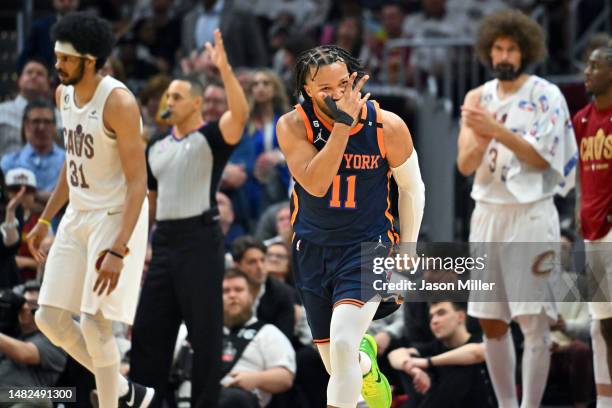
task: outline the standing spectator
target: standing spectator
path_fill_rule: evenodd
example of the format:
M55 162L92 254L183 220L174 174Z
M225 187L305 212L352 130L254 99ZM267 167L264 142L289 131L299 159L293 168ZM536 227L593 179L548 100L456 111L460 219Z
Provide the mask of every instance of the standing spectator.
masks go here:
M182 19L181 50L183 56L190 56L193 51L201 49L207 41L213 41L213 32L217 27L223 35L227 46L229 63L234 67L261 67L267 65L268 59L263 36L255 18L251 13L235 8L232 0L200 0L198 4Z
M0 387L15 389L19 387L54 387L66 363L66 353L60 348L53 345L46 336L41 333L36 324L34 314L38 308L39 284L34 281L29 281L23 287L23 292L19 293L22 298L23 304L18 312L19 334L16 338L0 333ZM40 402L34 406L44 407L53 407L50 401ZM26 406L31 406L26 401Z
M248 139L254 147L256 160L252 176L249 177L249 197L253 206L251 216L253 220L257 220L263 209L274 203L285 200L288 194L289 182L289 172L282 153L279 148L276 132L276 125L280 116L289 110L288 100L286 90L278 75L269 69L260 69L255 72L249 93L252 101L251 116L246 130Z
M288 338L292 338L295 325L295 315L294 311L295 293L291 287L267 274L264 264L266 248L262 243L249 236L244 236L235 240L232 247L232 256L235 268L248 275L254 283L256 317L264 322L273 324L283 332Z
M5 173L14 168L20 167L30 169L36 177L37 201L44 206L49 198L56 184L65 159L65 152L53 141L56 134L56 126L55 109L49 101L42 99L36 99L28 103L24 111L22 122L22 133L25 137L26 145L17 151L6 154L0 161L0 166Z
M143 107L142 111L144 130L144 138L148 141L154 136L158 135L163 130L158 121L157 114L159 110L160 103L171 81L171 78L165 75L161 74L152 77L148 80L146 85L140 93L139 97L142 108Z
M54 48L51 36L51 27L60 19L65 15L78 9L80 0L51 0L55 13L38 19L33 22L27 39L24 43L24 48L18 58L17 67L20 72L31 58L36 57L40 58L43 62L45 66L52 66L55 62Z
M215 198L222 170L242 134L248 115L248 103L227 59L221 34L217 29L215 33L215 47L207 42L206 47L221 74L228 98L229 110L222 115L219 121L205 122L202 116L203 87L196 79L190 78L172 81L167 92L167 107L170 113L169 121L174 125L170 133L151 142L147 151L149 198L157 224L152 241L153 255L144 284L134 323L130 376L135 380L154 387L157 392L152 405L160 406L168 394L168 379L172 358L172 353L181 321L185 320L194 350L191 407L214 407L217 403L219 388L222 335L222 302L221 289L224 269L223 238L218 222L219 214Z
M219 408L254 408L267 406L273 394L284 392L291 387L296 372L295 353L287 337L275 326L259 320L253 314L254 297L250 280L246 274L230 269L225 274L223 282L223 304L224 308L223 351L222 358L223 372L222 387Z
M542 78L524 73L527 67L543 59L546 54L545 33L537 23L519 11L509 10L492 14L485 19L479 28L475 50L483 64L492 69L495 78L467 93L462 110L462 122L458 143L458 169L465 176L476 173L471 195L476 203L471 222L470 242L510 242L487 265L488 276L481 276L491 282L498 282L499 293L495 296L496 302L483 302L476 292L470 294L469 314L478 318L483 329L487 365L499 404L504 407L518 407L514 374L516 363L515 349L508 329L511 320L517 320L525 339L522 359L523 407L540 406L550 365L550 323L557 318L547 273L533 273L537 261L545 250L557 259L560 236L559 217L553 199L562 184L567 192L574 186L569 174L575 164L577 149L566 101L558 87ZM538 242L539 245L519 246L521 242Z
M429 306L430 328L435 338L432 342L422 345L417 348L399 348L389 353L389 359L393 368L400 371L400 377L406 391L412 391L411 382L418 393L425 394L423 400L416 394L409 395L409 406L423 408L477 407L481 408L497 406L484 363L484 347L480 342L480 338L468 332L466 325L466 313L464 305L447 301L434 303Z
M594 100L575 115L573 124L580 147L579 161L581 194L580 201L580 223L585 242L588 268L596 285L595 290L601 295L593 296L588 306L593 319L591 328L598 403L603 407L612 406L612 249L612 152L610 145L612 138L612 40L605 46L599 47L591 53L584 72L586 77L585 85L588 92L594 94Z
M19 93L15 99L0 103L0 157L12 151L19 149L23 143L21 132L21 128L24 110L28 102L40 97L47 98L50 96L50 77L48 68L40 59L29 59L25 64L19 76L17 84L19 89Z

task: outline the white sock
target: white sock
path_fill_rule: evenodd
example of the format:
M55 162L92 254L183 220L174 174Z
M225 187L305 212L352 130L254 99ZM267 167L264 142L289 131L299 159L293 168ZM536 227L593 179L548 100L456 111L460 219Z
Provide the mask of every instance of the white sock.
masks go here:
M518 400L516 394L515 374L516 360L514 345L508 330L504 336L498 339L490 339L485 336L484 339L486 364L500 408L518 408Z
M369 356L363 352L361 350L359 353L360 359L359 357L359 362L361 370L362 375L364 376L369 373L371 369L372 363Z
M537 315L532 315L518 316L517 320L520 326L524 336L524 348L522 360L522 374L523 394L521 408L540 408L549 372L551 355L550 350L550 334L548 318L544 313Z
M602 396L598 396L597 399L597 403L596 408L612 408L612 397Z

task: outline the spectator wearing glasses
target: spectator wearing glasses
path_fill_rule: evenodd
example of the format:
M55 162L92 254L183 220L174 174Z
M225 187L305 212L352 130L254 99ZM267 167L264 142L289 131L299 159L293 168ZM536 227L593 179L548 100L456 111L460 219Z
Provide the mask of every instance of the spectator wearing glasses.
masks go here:
M35 99L27 104L23 114L21 131L22 137L27 144L20 149L4 155L0 162L0 166L5 173L14 168L25 168L30 170L35 174L37 185L37 190L36 200L41 207L46 203L57 182L65 157L65 151L53 141L57 133L56 128L56 120L53 106L49 101L42 99Z

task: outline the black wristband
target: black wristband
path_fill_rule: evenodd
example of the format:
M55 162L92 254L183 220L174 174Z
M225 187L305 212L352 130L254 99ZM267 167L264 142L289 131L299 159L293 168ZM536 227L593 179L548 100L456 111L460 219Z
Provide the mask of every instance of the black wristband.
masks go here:
M330 97L328 96L324 98L325 105L331 110L333 121L344 124L348 126L352 126L354 119L350 115L343 111L338 108L335 101Z
M122 255L112 250L109 250L108 253L118 258L123 259L124 259L124 255Z
M431 357L427 357L428 368L427 366L428 369L434 368L433 367L432 357L430 356Z

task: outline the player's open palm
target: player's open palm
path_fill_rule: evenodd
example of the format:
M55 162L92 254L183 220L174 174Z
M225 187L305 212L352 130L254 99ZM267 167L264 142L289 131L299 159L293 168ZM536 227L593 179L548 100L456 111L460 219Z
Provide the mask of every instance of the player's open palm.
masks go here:
M362 97L361 90L365 83L369 79L369 75L365 75L353 86L354 82L357 77L357 72L353 72L350 76L344 92L341 98L337 102L328 96L324 99L327 106L331 110L335 120L347 124L349 124L342 120L338 120L344 115L348 115L352 120L352 126L354 126L359 118L359 114L370 95L369 93Z
M98 275L93 290L98 296L102 296L106 292L110 295L117 285L123 265L123 260L117 256L111 255L108 251L104 251L100 256L96 262L96 268Z
M216 29L214 33L214 48L209 41L205 45L206 50L215 66L221 70L228 67L229 64L223 42L222 36L220 30Z
M26 238L27 244L30 252L36 261L39 264L45 261L46 255L41 249L41 244L43 240L47 237L48 233L48 226L44 224L39 222L34 227L28 234Z

